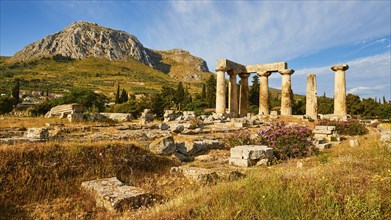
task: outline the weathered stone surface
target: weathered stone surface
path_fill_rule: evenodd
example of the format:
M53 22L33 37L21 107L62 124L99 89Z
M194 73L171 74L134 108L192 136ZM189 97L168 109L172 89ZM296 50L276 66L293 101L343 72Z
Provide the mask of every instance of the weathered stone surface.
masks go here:
M307 75L306 94L306 115L310 117L312 119L317 119L317 111L318 113L317 106L317 92L316 75L314 74L309 74Z
M82 182L81 187L85 190L91 193L95 198L97 206L105 208L111 211L123 211L130 208L138 208L142 206L150 205L156 200L156 196L155 196L140 188L132 186L128 186L119 181L115 176L111 178L107 178L89 181Z
M336 139L337 141L341 138L340 137L336 131L336 127L334 126L316 126L314 130L312 131L314 135L314 138L319 140L320 139L325 139L329 141L331 141L332 138Z
M229 71L231 72L228 72L229 78L229 87L228 96L229 94L228 105L229 109L228 110L229 113L234 113L236 117L236 114L237 116L239 112L238 99L238 89L236 79L237 74L232 71L233 72Z
M165 112L163 116L164 117L164 121L166 122L173 121L180 116L182 116L182 113L178 112L175 112L175 110L165 110Z
M219 140L200 140L202 141L187 142L185 143L186 153L188 155L190 155L195 156L213 149L223 149L225 146L223 142Z
M176 150L176 146L174 140L172 136L167 136L169 137L165 137L159 138L153 141L149 146L150 151L156 153L156 154L169 155L175 152Z
M218 114L222 114L226 113L226 92L225 75L225 71L223 70L219 71L217 71L217 75L216 80L217 80L216 85L216 113Z
M332 147L332 144L330 143L324 143L320 144L317 144L314 146L320 150L322 150L327 149Z
M245 66L234 62L227 59L220 59L216 61L218 62L217 63L215 69L216 71L231 72L236 73L234 74L243 73L247 72L246 68Z
M75 122L82 122L83 120L83 114L81 113L71 113L73 114L68 114L67 117L68 121L72 123Z
M132 121L133 117L132 118L132 114L128 113L99 113L102 115L110 119L120 122L127 122Z
M50 111L46 113L45 117L53 117L57 116L61 118L65 118L68 114L81 113L83 113L84 109L84 108L82 105L74 103L75 104L70 104L60 105L53 107Z
M277 72L288 68L288 66L286 62L278 62L274 63L262 64L248 65L245 67L247 72L249 73L254 72L258 73L263 72Z
M48 139L49 135L49 133L48 128L28 128L26 134L26 138L36 139L40 139L44 140Z
M262 159L269 159L271 160L273 156L273 149L268 147L264 145L244 145L240 146L237 146L233 148L230 149L230 158L247 159L255 160Z
M345 71L350 67L346 64L340 64L336 65L333 65L331 68L335 73L334 96L334 115L339 117L343 117L347 115L346 98L346 84Z
M351 147L355 147L359 146L359 141L356 139L352 139L354 140L349 140L349 146Z
M254 160L247 159L233 158L229 158L229 164L232 165L236 166L247 167L254 166L257 162Z
M184 131L184 125L180 124L171 124L170 126L170 130L175 133L179 133L183 131Z
M282 76L282 80L281 99L281 115L292 115L292 106L291 94L293 93L291 87L291 76L294 72L294 70L290 69L284 69L286 70L281 70L279 71Z
M167 130L171 127L169 125L163 122L164 123L160 123L159 125L159 129L162 130Z
M80 21L73 23L61 31L52 35L49 35L42 39L25 47L25 48L15 54L11 59L14 61L21 61L34 58L59 54L63 56L78 59L89 57L102 57L111 60L123 60L131 58L149 66L154 67L154 64L146 50L136 37L129 34L123 31L114 30L99 26L96 24L88 22Z
M150 109L144 109L144 110L141 115L140 120L140 124L145 124L153 121L154 120L154 116L151 111Z
M248 111L249 92L248 81L248 77L251 75L247 73L239 73L240 81L240 85L239 104L239 114L241 117L245 117L247 115Z
M269 103L268 98L269 100L268 91L269 93L268 86L268 78L271 74L271 72L257 72L258 76L259 74L260 85L259 104L259 115L269 115Z

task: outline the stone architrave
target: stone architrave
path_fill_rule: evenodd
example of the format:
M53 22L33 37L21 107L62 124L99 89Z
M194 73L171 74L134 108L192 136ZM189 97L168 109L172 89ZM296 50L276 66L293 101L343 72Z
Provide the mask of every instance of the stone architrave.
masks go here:
M229 100L229 111L238 114L238 104L236 79L236 75L243 72L246 72L246 68L242 65L226 59L217 60L217 62L215 69L217 73L216 97L216 113L221 114L226 113L226 97L225 74L226 71L230 75Z
M229 78L229 101L228 99L229 105L229 113L235 113L236 115L239 113L238 108L238 103L239 105L238 98L238 90L236 76L238 75L233 72L234 71L230 71L228 72Z
M223 71L217 71L217 75L216 92L216 113L220 114L224 114L226 111L226 93L225 76L225 72Z
M248 81L248 77L251 75L248 73L240 73L239 76L241 79L240 84L240 88L239 107L239 115L242 117L246 116L248 112L248 108L249 92Z
M306 115L310 117L315 120L317 119L317 92L316 75L314 74L308 74L307 76L306 95Z
M259 114L262 115L269 115L269 109L268 84L268 78L271 74L272 73L267 71L265 72L257 72L258 75L260 79L260 85L259 104Z
M331 68L335 73L334 96L334 115L340 117L344 117L347 115L346 98L346 85L345 72L350 67L346 64L336 64L338 65L333 65Z
M291 96L292 96L291 83L291 76L294 72L294 70L290 69L286 69L278 72L282 75L282 80L281 99L281 115L292 115L292 106L291 108L292 103Z
M256 73L265 72L276 72L284 70L288 68L286 62L277 62L273 63L263 64L247 65L246 67L246 70L248 73L253 72L258 72Z

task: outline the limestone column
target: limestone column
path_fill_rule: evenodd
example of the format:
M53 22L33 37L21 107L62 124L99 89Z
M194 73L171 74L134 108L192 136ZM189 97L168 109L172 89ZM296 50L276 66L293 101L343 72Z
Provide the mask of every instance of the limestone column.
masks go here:
M236 78L237 74L231 71L229 73L228 71L229 79L229 101L228 99L229 105L229 113L235 113L236 115L239 113L238 108L238 90Z
M294 72L294 70L290 69L287 69L279 71L282 76L282 80L281 97L281 115L292 115L292 101L291 96L292 92L291 85L291 76Z
M227 113L226 112L226 93L225 76L225 72L223 71L217 71L216 93L216 113L221 114Z
M345 72L350 67L346 64L339 64L337 65L333 65L331 68L335 73L334 96L334 115L338 116L343 117L347 115L346 98L346 85Z
M316 75L314 74L309 74L307 75L306 94L306 115L310 117L315 120L317 119L317 92Z
M241 78L240 89L239 108L239 115L242 117L246 116L248 112L249 91L248 82L249 73L240 73L239 76Z
M271 74L271 72L267 71L263 72L257 72L260 78L260 85L259 104L259 114L262 115L269 115L269 111L268 88L268 78Z

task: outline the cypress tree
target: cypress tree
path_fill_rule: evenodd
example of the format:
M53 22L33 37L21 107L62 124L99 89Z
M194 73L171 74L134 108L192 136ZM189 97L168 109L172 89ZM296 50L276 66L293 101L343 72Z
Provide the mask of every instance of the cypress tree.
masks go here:
M118 82L116 95L115 99L115 103L118 104L120 103L120 85Z
M128 95L125 89L122 89L122 91L119 101L119 103L123 103L128 101Z
M208 107L213 107L215 106L216 96L216 80L214 76L215 75L211 75L206 82L206 101L208 105Z
M20 93L20 79L16 79L15 82L15 83L14 87L13 87L11 92L12 96L14 99L14 105L17 105L20 101L19 97Z
M207 85L203 84L201 96L201 99L204 100L206 99L206 86Z
M254 105L258 106L259 104L259 88L260 90L259 82L259 78L256 74L255 76L254 74L252 82L252 86L250 87L249 94L249 100L251 105Z
M183 102L185 98L185 91L183 87L182 82L179 82L178 85L176 93L176 101L178 106L180 106Z

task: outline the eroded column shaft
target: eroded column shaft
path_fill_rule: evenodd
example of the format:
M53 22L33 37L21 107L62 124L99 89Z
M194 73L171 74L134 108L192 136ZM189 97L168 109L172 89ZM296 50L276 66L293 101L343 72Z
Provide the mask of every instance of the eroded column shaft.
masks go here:
M241 77L240 85L240 89L239 108L239 115L242 117L246 116L248 112L248 108L249 94L248 80L249 74L239 74L240 78Z
M217 71L216 93L216 113L218 113L222 114L226 112L226 93L225 76L225 72L223 71Z
M316 75L314 74L309 74L307 75L306 94L306 115L316 120L317 118L317 92Z
M260 80L260 84L259 103L259 114L262 115L269 115L269 106L268 87L268 77L270 74L269 72L265 72L260 74L258 73Z
M292 115L292 97L291 80L291 76L294 72L294 70L288 69L280 71L281 76L282 74L282 79L281 98L281 115Z
M340 65L335 65L330 68L334 71L335 71L335 75L334 94L334 115L343 117L347 115L346 98L346 86L345 71L350 67L346 64L338 64Z
M229 109L229 113L233 113L238 114L238 89L236 79L236 74L232 73L229 73Z

